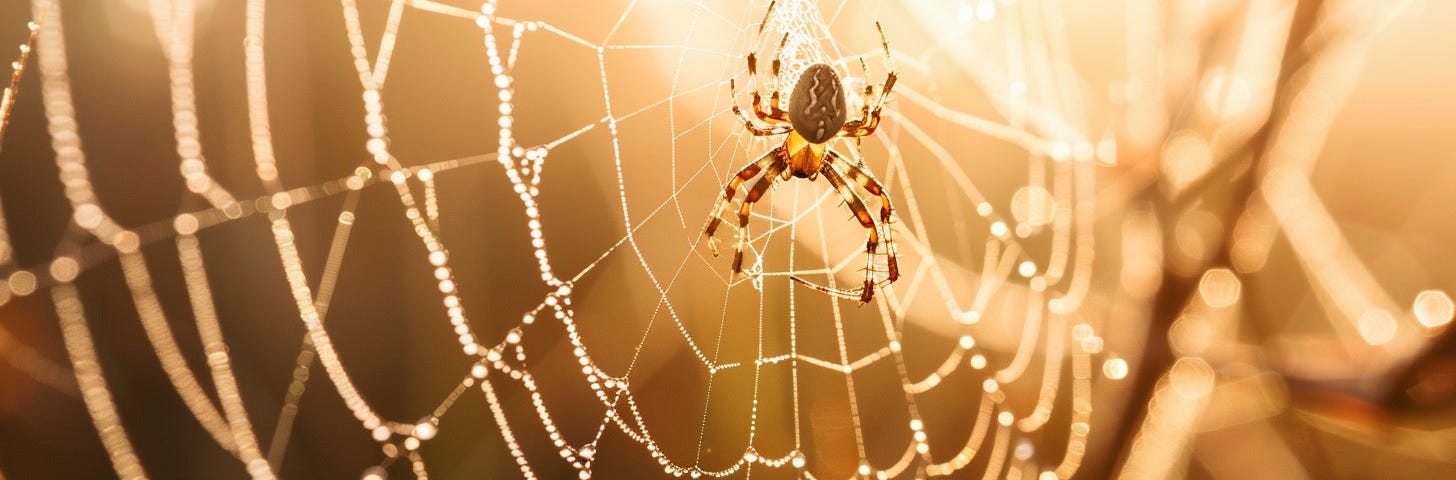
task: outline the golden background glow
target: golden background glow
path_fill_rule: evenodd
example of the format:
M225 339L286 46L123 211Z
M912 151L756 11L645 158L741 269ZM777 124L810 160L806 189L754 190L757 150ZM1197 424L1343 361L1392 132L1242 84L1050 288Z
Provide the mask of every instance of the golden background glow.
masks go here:
M1438 1L1283 0L1181 1L938 0L934 1L765 1L185 0L41 1L0 4L0 57L13 58L0 144L0 478L313 478L714 475L738 477L1249 478L1440 478L1456 474L1455 287L1456 185L1456 4ZM744 239L746 277L728 275L739 230L724 226L720 258L708 253L701 230L730 175L783 140L750 136L728 106L747 106L751 88L790 87L800 70L823 61L844 77L852 117L893 65L900 75L878 133L830 144L884 180L895 203L894 240L903 277L863 306L797 285L790 277L848 289L885 272L883 250L865 266L864 231L824 181L785 180L757 206ZM784 59L781 77L751 81L742 55ZM894 62L884 60L874 22L884 24Z

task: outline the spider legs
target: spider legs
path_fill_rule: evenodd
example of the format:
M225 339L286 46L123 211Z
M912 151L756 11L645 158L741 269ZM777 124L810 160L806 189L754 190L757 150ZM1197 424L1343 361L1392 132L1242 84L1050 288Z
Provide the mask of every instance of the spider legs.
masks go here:
M775 51L771 67L771 76L775 84L771 90L769 102L766 108L763 104L763 84L757 68L757 54L753 52L748 53L746 57L749 78L753 80L753 86L751 94L751 105L755 116L759 121L772 124L788 122L788 112L780 107L782 95L778 82L782 64L779 54L789 38L786 32L779 46L779 50Z
M708 246L714 257L718 255L717 239L713 236L721 221L723 212L734 197L742 183L752 178L765 168L774 163L778 159L777 148L766 153L754 162L746 166L729 179L724 188L724 194L716 203L712 210L713 214L703 233L708 237Z
M782 161L775 161L769 164L763 175L746 194L738 215L739 225L739 236L735 251L734 259L732 267L734 277L738 276L742 271L743 248L749 239L749 224L751 211L754 206L778 178L780 173L788 166Z
M870 108L869 94L872 90L871 86L866 86L866 102L861 114L861 118L848 122L842 127L840 135L847 137L861 137L873 134L877 128L881 116L881 112L897 80L898 72L894 65L888 45L888 40L880 24L876 21L876 26L879 32L884 53L885 62L889 71L882 85L874 106Z
M792 126L787 124L780 124L764 123L747 114L736 102L736 81L730 78L730 91L733 102L732 111L744 124L747 129L755 136L768 136L785 134L792 131ZM758 94L755 90L754 97L754 107L755 115L762 116L762 113L758 112Z
M782 154L782 147L778 147L766 153L757 160L742 169L728 181L724 188L724 195L718 200L713 208L714 213L703 232L708 238L708 246L713 255L718 256L718 242L714 235L722 220L722 215L726 210L742 184L762 172L763 174L745 194L745 198L738 212L738 237L735 249L732 271L735 277L742 272L743 249L749 237L749 223L752 208L762 197L787 167Z
M895 84L898 75L888 45L888 40L880 23L876 21L876 26L881 39L885 62L889 71L882 88L882 96L879 104L883 105L885 98L890 92Z
M758 77L756 54L750 51L746 57L749 78L753 83L751 91L751 107L753 115L744 112L737 102L736 85L736 79L730 79L730 95L733 105L732 110L743 122L750 132L757 136L764 136L786 134L793 130L791 126L787 124L787 113L778 108L780 95L779 91L774 91L770 103L770 111L764 111L762 97L762 83ZM780 69L780 62L776 57L772 65L773 74L776 79Z
M858 165L847 160L834 151L828 151L826 156L829 160L826 164L835 164L839 166L845 171L844 176L861 187L870 194L878 196L881 202L880 217L880 224L884 226L885 243L887 244L887 278L890 283L897 280L899 276L897 261L893 246L891 222L893 209L891 201L883 185L867 171Z
M868 79L870 74L870 71L862 56L860 58L861 68L865 76L866 82L863 93L863 103L861 106L861 111L858 118L847 122L841 126L841 135L851 136L848 133L857 132L871 116L872 103L870 99L874 96L874 85L869 83ZM855 136L857 145L863 135Z
M749 53L746 55L746 59L749 76L754 82L752 94L752 105L754 114L759 121L771 124L788 121L787 112L779 108L781 93L777 85L782 63L779 57L779 53L787 43L789 36L788 32L785 33L773 57L771 68L772 77L775 81L775 87L772 91L768 110L764 110L762 104L762 82L758 75L756 50L777 3L776 0L770 3L759 26L757 35Z
M866 275L859 299L863 303L869 302L873 296L875 283L873 275L874 271L874 257L879 241L879 235L877 225L861 198L852 191L842 176L827 161L821 169L822 175L838 192L854 213L855 217L868 232L866 270Z

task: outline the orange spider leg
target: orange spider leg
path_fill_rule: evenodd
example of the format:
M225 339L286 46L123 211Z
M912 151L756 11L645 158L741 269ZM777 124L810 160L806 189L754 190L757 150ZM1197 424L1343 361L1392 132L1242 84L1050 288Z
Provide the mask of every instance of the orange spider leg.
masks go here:
M752 94L752 106L754 113L758 120L769 124L774 124L788 121L787 113L778 109L780 93L776 88L772 95L770 111L763 110L762 93L762 82L758 75L757 68L757 57L755 51L750 51L746 57L749 74L754 83ZM763 33L767 26L776 5L776 0L771 2L758 29L758 34L751 48L756 50ZM781 61L778 57L779 53L788 40L788 33L786 32L779 46L779 50L775 52L774 59L772 63L772 74L776 84L780 73Z
M875 283L874 278L873 260L879 241L879 235L877 225L861 198L852 191L844 179L828 162L821 167L821 173L840 194L853 212L855 217L868 232L868 239L866 245L867 255L864 285L861 291L859 300L863 303L869 302L873 296Z
M771 75L775 83L775 87L772 91L767 109L764 108L762 94L763 82L759 76L757 69L757 58L754 52L747 53L747 64L750 76L754 82L754 87L752 91L752 106L755 116L761 121L771 124L789 121L787 112L780 108L781 89L777 88L782 65L779 53L788 40L788 32L784 36L775 54L771 66Z
M758 122L754 117L746 114L736 101L737 97L736 92L736 81L730 78L730 95L733 102L732 111L744 124L747 129L753 134L757 136L766 136L786 134L792 131L792 126L787 124L763 124ZM757 102L758 95L755 91L754 97ZM759 110L754 107L755 113Z
M886 63L889 70L874 107L866 112L863 119L847 123L842 127L840 135L846 137L861 137L873 134L877 129L880 119L882 110L898 78L898 72L894 66L893 61L888 45L888 40L880 24L875 22L880 35ZM867 86L866 101L865 107L869 106L869 86Z
M887 38L881 24L877 21L876 26L881 39L884 56L888 71L886 79L883 85L876 111L882 108L894 86L898 76L888 44Z
M781 61L780 54L785 46L789 38L789 34L786 32L774 55L774 59L772 63L772 75L775 80L775 88L771 96L769 107L769 111L760 113L761 118L765 116L774 120L782 122L789 122L788 112L781 108L782 87L778 83L780 79L781 65Z
M844 176L858 185L870 194L878 196L881 202L880 223L884 228L887 260L887 280L894 283L899 277L899 273L892 235L891 223L893 208L889 196L882 183L871 175L869 171L849 161L834 151L828 151L827 155L832 163L845 170Z
M841 127L840 136L847 136L848 132L853 132L857 130L867 122L870 117L871 109L871 99L874 93L874 86L868 83L869 71L867 65L862 57L859 60L867 82L864 89L863 96L864 101L858 118L847 122Z
M763 169L778 159L777 148L763 155L758 159L743 168L728 181L724 188L724 194L715 204L712 210L714 213L704 230L704 234L708 237L708 247L714 256L718 255L718 243L714 235L716 230L721 222L723 212L734 197L741 184L757 175Z
M743 248L749 238L749 222L752 207L761 199L766 192L778 178L781 171L788 167L779 155L774 155L775 161L769 164L763 175L747 193L739 212L739 236L733 263L733 274L736 278L742 271ZM771 154L778 152L776 148Z

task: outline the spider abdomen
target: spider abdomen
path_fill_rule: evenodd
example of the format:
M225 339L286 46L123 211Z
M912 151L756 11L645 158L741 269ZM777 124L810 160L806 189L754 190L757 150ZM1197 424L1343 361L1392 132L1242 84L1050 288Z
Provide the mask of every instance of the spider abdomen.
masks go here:
M847 114L843 88L839 77L832 67L822 63L811 65L801 74L792 93L788 110L790 120L794 129L798 134L811 143L822 144L833 138L844 124Z

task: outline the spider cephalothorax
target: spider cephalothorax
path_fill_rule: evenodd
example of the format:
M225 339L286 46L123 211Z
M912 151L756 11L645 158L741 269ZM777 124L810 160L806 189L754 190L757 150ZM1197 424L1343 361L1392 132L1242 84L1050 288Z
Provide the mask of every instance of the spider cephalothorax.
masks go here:
M717 255L716 240L713 236L721 221L721 213L731 202L740 186L762 172L762 176L748 191L738 213L739 238L732 267L734 275L742 273L743 250L752 205L758 201L777 179L804 178L812 181L822 174L844 200L862 226L868 230L866 276L862 290L855 292L820 286L796 277L791 277L822 292L867 302L872 299L876 282L874 278L874 257L880 242L880 227L884 227L885 243L890 244L891 201L882 184L862 164L849 161L826 145L837 137L857 138L873 134L879 123L881 112L897 77L891 60L887 41L881 27L880 34L889 72L876 98L874 85L866 85L859 118L848 120L844 85L832 66L821 63L812 65L803 71L794 86L787 110L780 108L782 93L774 90L765 108L757 81L752 94L752 117L737 105L736 82L729 81L735 102L732 109L754 136L787 135L782 143L742 169L729 179L704 232L708 237L710 249ZM849 187L851 181L868 193L880 197L881 207L877 221L858 194ZM899 275L896 257L892 247L887 249L886 284L894 282ZM757 80L756 54L748 53L747 60L749 76ZM779 77L781 61L776 57L772 63L772 75Z

